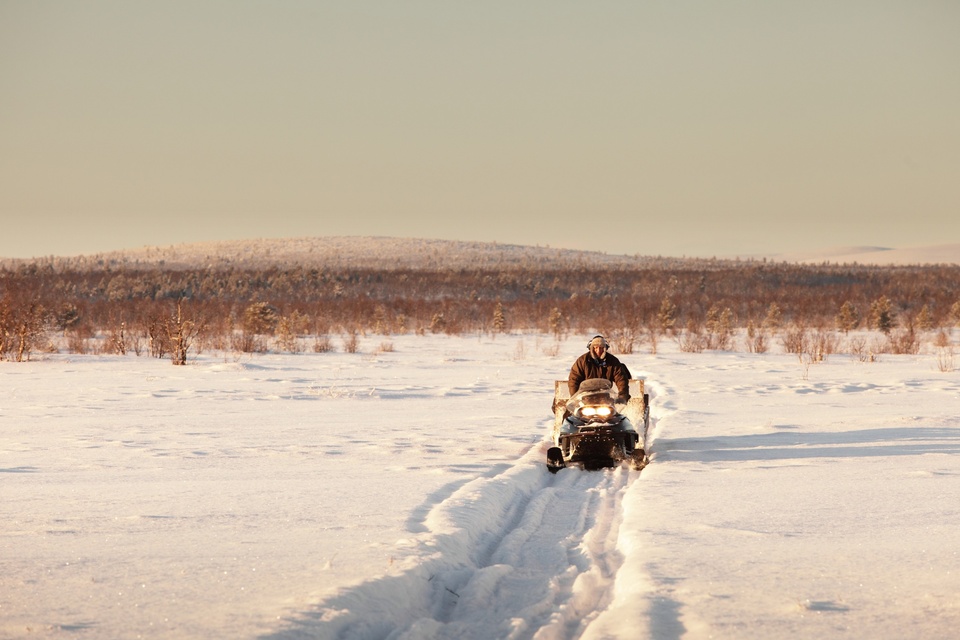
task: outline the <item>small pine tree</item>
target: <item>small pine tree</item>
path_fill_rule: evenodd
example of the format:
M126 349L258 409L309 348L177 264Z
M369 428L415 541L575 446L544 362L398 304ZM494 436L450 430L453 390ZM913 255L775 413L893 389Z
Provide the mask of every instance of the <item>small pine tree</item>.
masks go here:
M707 333L715 333L719 320L721 312L720 308L716 305L712 305L708 310L706 315L705 326Z
M498 300L495 307L493 317L493 327L494 333L503 333L505 330L505 319L502 302Z
M950 314L951 321L954 326L960 326L960 301L956 301L951 307Z
M274 332L279 322L280 316L279 312L277 308L265 302L256 302L251 304L244 310L243 321L243 330L251 334L265 335Z
M733 314L729 308L720 309L716 304L707 311L706 325L706 329L709 336L709 343L708 348L725 349L729 348L730 339L732 334Z
M781 327L782 323L782 309L773 301L768 308L767 314L762 323L762 328L773 331L775 331Z
M915 321L916 328L922 331L928 331L934 328L933 314L930 310L928 305L924 305L918 314Z
M845 301L836 317L836 325L839 330L846 334L850 331L856 329L860 322L860 315L855 305L849 301Z
M660 306L657 317L660 330L665 333L672 331L676 325L677 307L668 297L664 297Z
M563 313L555 306L550 313L549 321L549 326L550 330L558 340L562 337L563 329Z
M882 296L871 304L870 313L870 319L871 327L880 331L888 335L895 325L895 315L893 311L891 301L886 296Z

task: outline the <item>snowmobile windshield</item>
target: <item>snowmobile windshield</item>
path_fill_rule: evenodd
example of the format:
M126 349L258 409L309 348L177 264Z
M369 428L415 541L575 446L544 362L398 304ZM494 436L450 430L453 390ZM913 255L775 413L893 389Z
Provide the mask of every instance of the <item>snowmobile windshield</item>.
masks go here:
M566 405L566 409L572 414L585 421L604 420L617 413L615 406L617 394L612 385L609 381L600 379L590 379L581 384L579 391L572 396Z

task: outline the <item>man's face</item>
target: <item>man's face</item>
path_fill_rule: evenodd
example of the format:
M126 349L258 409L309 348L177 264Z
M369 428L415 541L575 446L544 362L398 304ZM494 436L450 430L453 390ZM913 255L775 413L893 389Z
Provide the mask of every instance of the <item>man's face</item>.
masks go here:
M605 354L605 350L603 341L599 340L595 340L591 342L590 349L591 353L595 358L599 360L603 358Z

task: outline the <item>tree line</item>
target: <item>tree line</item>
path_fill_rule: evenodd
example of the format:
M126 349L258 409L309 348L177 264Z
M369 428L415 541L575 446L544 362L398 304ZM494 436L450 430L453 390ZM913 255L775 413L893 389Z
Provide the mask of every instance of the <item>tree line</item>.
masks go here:
M0 359L23 361L42 351L117 353L168 357L178 364L202 350L268 351L327 350L335 348L330 336L345 336L344 348L359 336L415 333L482 334L540 332L562 336L599 331L612 336L623 353L645 343L655 350L658 340L675 339L684 350L731 349L766 351L777 341L786 351L813 349L811 343L820 342L822 351L847 333L869 328L887 338L883 348L903 353L917 349L922 331L947 334L960 320L960 266L802 265L755 261L672 261L656 264L603 266L534 264L497 267L359 268L224 265L170 269L155 265L104 265L82 268L43 260L0 268Z

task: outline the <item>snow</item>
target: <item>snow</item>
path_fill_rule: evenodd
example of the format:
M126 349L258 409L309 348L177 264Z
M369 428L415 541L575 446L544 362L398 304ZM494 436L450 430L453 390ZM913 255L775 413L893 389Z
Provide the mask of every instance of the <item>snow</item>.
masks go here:
M653 396L648 468L548 473L543 464L550 427L553 384L585 348L580 336L557 343L545 336L390 336L393 350L377 349L382 337L367 336L359 353L201 354L185 368L151 358L49 355L33 362L0 364L0 637L19 638L470 638L696 638L951 637L960 622L960 455L960 378L931 352L913 356L884 355L872 363L837 354L816 365L786 354L682 353L665 339L657 352L621 356Z
M896 248L869 246L836 247L813 251L788 253L768 256L771 260L795 263L818 264L824 263L899 266L941 264L960 264L960 243L900 247Z
M362 268L377 269L438 268L447 269L464 267L494 269L525 267L531 265L552 265L557 268L591 265L597 267L652 264L654 259L611 254L596 251L578 250L557 251L547 246L530 246L489 242L367 236L321 236L315 237L269 238L190 243L165 246L145 246L140 248L70 257L47 257L38 261L80 268L101 268L105 265L143 268L149 265L162 265L167 269L195 269L205 266L214 267L275 268ZM0 258L0 267L12 268L35 261ZM665 262L662 258L655 261L661 264Z

